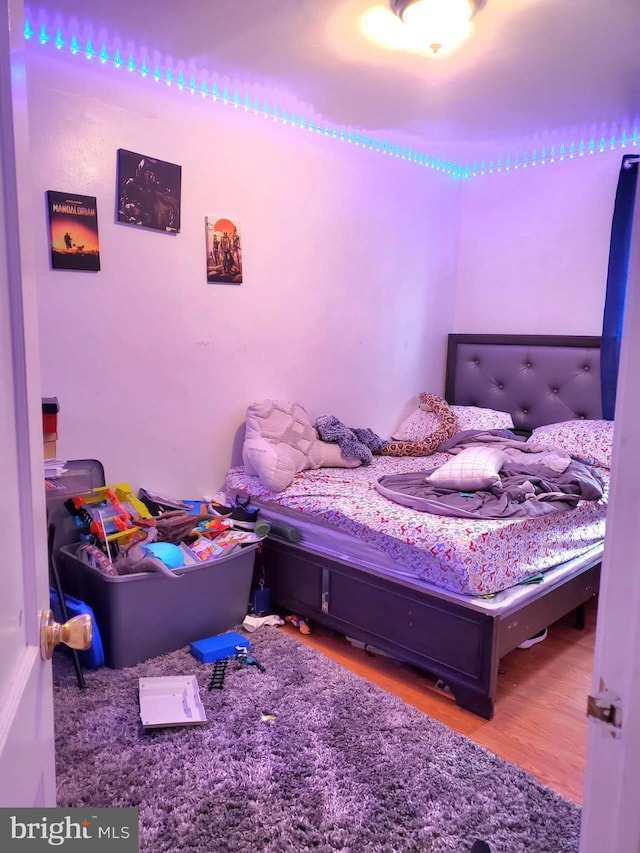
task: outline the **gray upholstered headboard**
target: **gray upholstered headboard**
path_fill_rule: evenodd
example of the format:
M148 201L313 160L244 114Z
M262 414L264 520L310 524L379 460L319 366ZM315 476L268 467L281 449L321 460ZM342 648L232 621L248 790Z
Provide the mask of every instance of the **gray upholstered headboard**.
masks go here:
M448 340L445 397L450 404L480 406L510 412L517 430L529 430L544 424L579 418L601 418L600 359L600 338L595 336L474 335L470 334L450 334Z

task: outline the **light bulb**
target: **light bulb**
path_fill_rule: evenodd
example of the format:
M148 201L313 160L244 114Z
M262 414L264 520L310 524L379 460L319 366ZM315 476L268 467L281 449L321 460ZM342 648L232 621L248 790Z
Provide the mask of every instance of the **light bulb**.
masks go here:
M405 24L417 33L422 33L425 41L436 54L442 46L449 47L459 42L466 36L473 10L469 0L418 0L406 8L402 16Z

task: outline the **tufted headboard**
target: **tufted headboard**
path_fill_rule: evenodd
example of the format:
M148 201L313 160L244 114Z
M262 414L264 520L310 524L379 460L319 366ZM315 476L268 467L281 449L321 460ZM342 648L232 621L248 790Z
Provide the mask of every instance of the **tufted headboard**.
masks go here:
M479 406L510 412L516 429L527 431L544 424L579 418L601 418L600 353L600 338L595 336L451 334L448 338L445 397L450 404Z

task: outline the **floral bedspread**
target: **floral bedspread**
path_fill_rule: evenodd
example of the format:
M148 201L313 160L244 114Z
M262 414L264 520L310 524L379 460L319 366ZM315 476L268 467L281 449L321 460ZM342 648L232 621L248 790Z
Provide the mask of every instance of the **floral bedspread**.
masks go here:
M581 502L576 509L531 519L503 520L468 520L418 512L387 500L375 490L376 479L387 474L430 470L452 457L441 453L425 458L407 457L403 458L375 457L371 465L353 469L327 468L303 472L282 492L274 493L263 487L257 477L246 475L242 466L230 469L226 478L227 489L298 511L309 517L319 517L340 529L372 545L398 561L404 571L452 592L475 595L486 595L498 592L581 554L604 539L609 470L598 469L605 478L605 496L598 502Z

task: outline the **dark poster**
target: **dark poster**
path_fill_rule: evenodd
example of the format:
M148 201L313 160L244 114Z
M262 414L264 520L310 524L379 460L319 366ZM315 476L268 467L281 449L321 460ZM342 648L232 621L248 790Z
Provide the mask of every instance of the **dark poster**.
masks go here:
M125 223L170 232L178 232L180 227L181 166L123 149L118 149L118 221Z
M100 261L96 198L84 195L47 191L49 223L49 234L52 269L100 271Z

